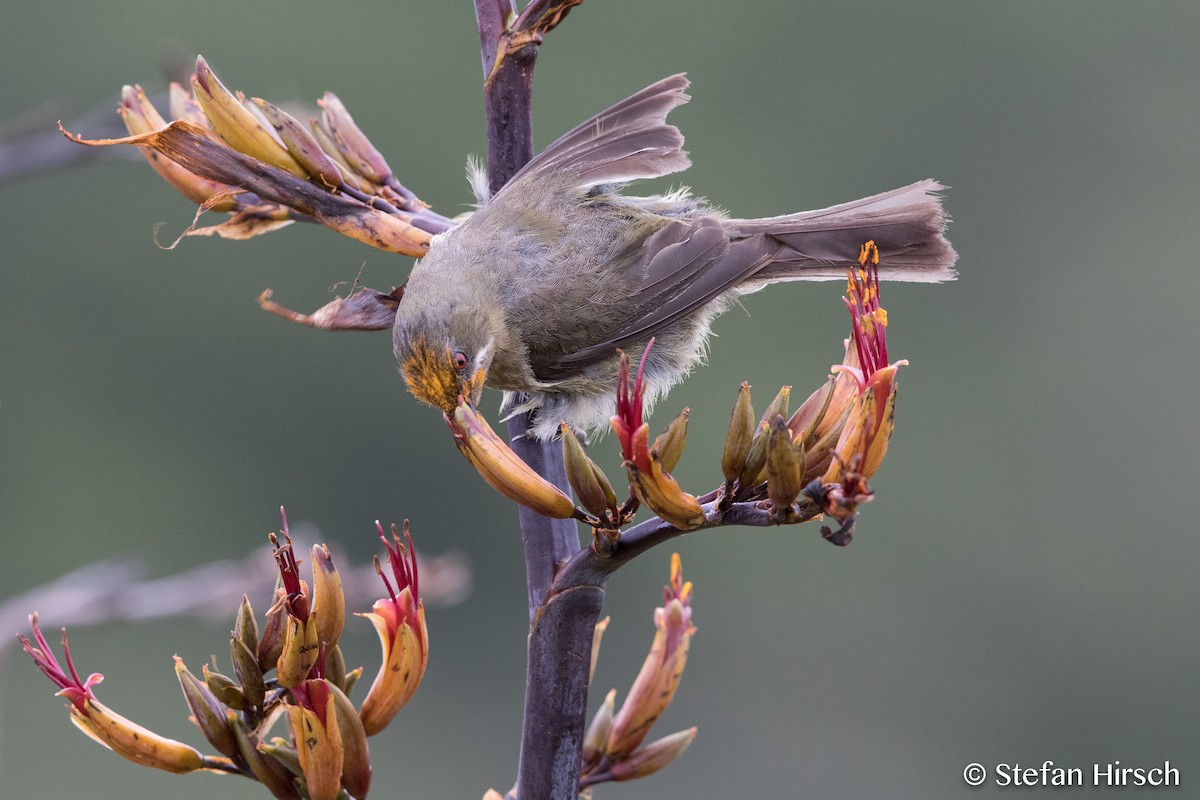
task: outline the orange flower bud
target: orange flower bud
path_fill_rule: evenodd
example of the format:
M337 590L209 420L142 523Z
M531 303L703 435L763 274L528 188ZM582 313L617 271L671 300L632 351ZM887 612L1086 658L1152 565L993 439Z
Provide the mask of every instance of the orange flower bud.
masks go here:
M669 705L678 687L686 662L691 638L695 631L692 621L691 601L693 590L691 582L683 582L681 562L677 553L672 555L670 585L666 587L664 607L656 609L654 616L656 632L650 651L621 708L614 719L605 752L612 761L619 762L637 749L653 725Z
M407 546L401 542L393 526L391 543L384 535L382 526L377 523L380 538L384 543L396 585L394 590L376 557L376 569L383 580L389 596L374 602L372 613L360 614L373 624L379 637L382 653L382 664L359 711L367 736L376 734L385 728L416 690L423 676L428 660L428 643L424 608L419 597L417 564L407 520L404 529Z
M210 766L200 752L181 742L164 737L116 713L96 700L91 688L103 680L103 675L94 672L84 681L79 678L70 654L65 629L61 638L67 670L61 667L40 630L36 612L29 617L33 640L18 634L20 643L42 673L61 689L57 694L67 698L71 721L89 737L118 754L138 764L175 773L185 773Z

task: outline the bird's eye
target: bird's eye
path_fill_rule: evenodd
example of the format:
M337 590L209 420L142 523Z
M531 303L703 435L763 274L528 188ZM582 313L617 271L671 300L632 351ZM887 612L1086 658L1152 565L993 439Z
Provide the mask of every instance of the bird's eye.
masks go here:
M453 353L453 358L456 369L461 370L466 368L468 361L466 354L461 351L457 351Z

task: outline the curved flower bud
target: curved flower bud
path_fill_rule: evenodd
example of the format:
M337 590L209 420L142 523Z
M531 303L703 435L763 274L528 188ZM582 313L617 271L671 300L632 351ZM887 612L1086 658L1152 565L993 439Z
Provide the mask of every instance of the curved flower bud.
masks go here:
M230 641L231 661L244 698L248 705L253 708L262 708L266 689L263 672L254 653L246 647L244 643L234 636Z
M741 475L751 448L755 430L753 407L751 403L750 384L744 381L739 389L724 442L721 466L726 482L732 484Z
M84 681L79 678L70 655L65 628L61 637L66 669L59 664L38 626L38 618L35 612L29 618L33 639L18 634L19 643L31 657L38 669L60 689L57 695L67 698L71 721L82 731L97 742L135 763L175 773L185 773L210 766L200 752L181 742L164 737L127 719L100 703L93 694L92 687L103 680L103 675L94 672Z
M803 487L804 457L802 444L798 445L793 442L793 437L784 420L782 415L777 415L772 422L767 448L767 492L773 506L772 516L781 521L785 521L792 516L792 506Z
M375 184L386 185L392 180L393 174L385 159L358 127L338 97L331 92L326 92L317 104L322 108L321 124L327 134L336 142L338 150L353 170Z
M174 656L175 670L186 701L191 712L193 721L216 750L224 755L232 757L238 753L238 747L236 737L230 723L230 715L227 707L217 699L205 683L192 674L179 656Z
M291 688L294 704L287 704L288 720L309 797L313 800L336 800L341 789L344 756L340 729L336 722L335 702L331 685L323 679L308 679Z
M662 769L678 758L689 746L697 734L697 727L692 727L657 740L635 752L626 759L613 765L611 769L612 781L624 781L648 776Z
M575 505L569 496L529 467L468 403L464 398L460 397L453 416L444 413L444 418L454 435L457 448L489 485L508 498L548 517L566 519L576 516Z
M260 161L286 171L298 177L307 178L307 173L276 137L263 126L238 98L229 91L211 70L202 56L198 56L192 84L195 96L215 132L234 149Z
M311 177L327 189L335 189L343 183L341 171L332 157L324 151L309 131L297 120L285 111L263 99L255 97L251 100L272 126L289 152Z
M787 417L791 386L783 386L769 405L758 423L744 467L738 479L739 487L743 490L749 489L762 483L767 477L767 447L772 421L777 415Z
M616 689L611 689L593 718L586 733L582 749L581 761L585 766L597 763L604 752L607 743L611 732L614 717Z
M583 509L603 521L610 506L599 477L599 469L584 451L577 437L565 422L560 425L560 431L566 476Z
M632 439L635 452L645 465L644 469L639 468L635 462L627 462L626 466L631 484L639 500L661 518L682 530L690 530L700 527L705 521L702 507L696 497L682 490L677 481L663 469L658 456L649 451L648 441L649 425L644 423L634 434Z
M419 596L417 564L407 519L403 528L408 547L402 543L393 526L391 543L385 536L381 525L377 522L379 536L385 547L396 585L394 589L382 569L377 556L375 560L376 570L384 582L389 597L376 600L371 613L361 614L375 626L382 650L382 664L359 711L367 736L371 736L383 730L415 692L423 676L428 660L428 643L424 608Z
M686 662L690 641L695 630L692 620L691 602L693 590L691 582L683 582L679 554L673 554L671 562L671 580L664 593L664 606L656 609L654 616L656 632L650 651L621 708L614 720L604 753L613 761L618 763L637 749L653 725L669 705L678 687Z
M345 610L345 600L340 577L333 563L328 547L322 543L312 546L313 596L312 611L317 621L318 639L329 648L334 647L339 640L344 626Z
M655 441L651 447L651 454L657 456L664 471L669 473L673 472L681 457L685 443L688 423L690 416L690 408L684 408L682 412L672 421L668 427Z

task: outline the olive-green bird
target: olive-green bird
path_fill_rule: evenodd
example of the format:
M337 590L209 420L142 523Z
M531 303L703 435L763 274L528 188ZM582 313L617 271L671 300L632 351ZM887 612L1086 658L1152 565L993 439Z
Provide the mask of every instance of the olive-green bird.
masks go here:
M691 166L679 130L666 122L667 113L688 100L686 77L678 75L659 81L582 124L552 143L490 198L479 173L472 180L480 205L465 221L432 239L427 254L415 265L398 306L393 331L394 350L411 392L424 402L451 412L461 394L476 404L485 385L505 391L508 412L535 411L532 435L545 440L556 435L563 420L581 429L598 429L613 412L619 347L637 359L652 336L656 340L644 367L647 409L702 360L713 321L739 297L779 281L844 279L868 239L878 246L881 279L934 282L954 279L956 255L943 233L948 219L933 179L830 208L761 219L733 219L683 190L653 197L628 197L619 191L626 182L669 175Z

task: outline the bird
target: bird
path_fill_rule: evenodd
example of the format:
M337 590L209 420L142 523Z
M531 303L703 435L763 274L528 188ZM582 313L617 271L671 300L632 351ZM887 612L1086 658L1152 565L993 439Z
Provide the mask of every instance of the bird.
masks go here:
M546 147L491 196L478 165L471 179L478 205L460 224L434 237L408 278L393 324L393 349L409 390L418 399L452 415L461 397L476 406L486 385L503 391L506 414L533 413L528 436L545 441L560 435L561 422L582 433L600 430L614 410L621 350L635 360L645 354L643 373L646 411L704 359L714 320L744 295L782 281L844 279L868 239L878 246L880 279L929 282L954 280L957 255L944 234L949 219L942 205L943 185L932 179L833 207L759 219L735 219L683 188L644 198L621 193L630 182L673 174L691 166L680 130L666 121L669 112L689 100L687 76L679 74L658 81L572 129Z

